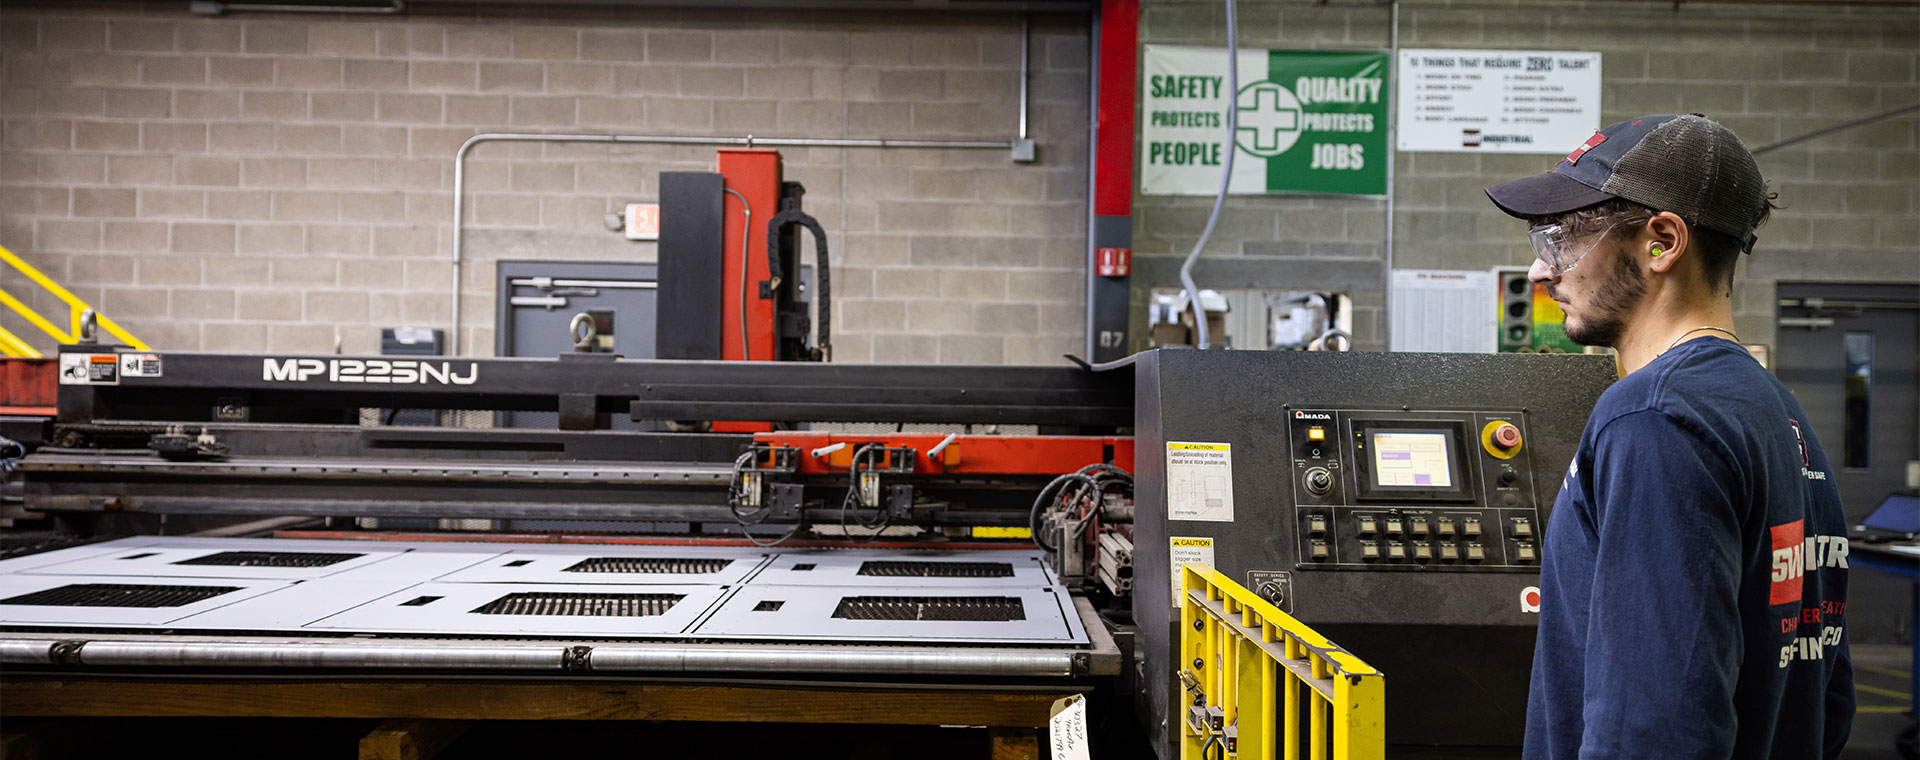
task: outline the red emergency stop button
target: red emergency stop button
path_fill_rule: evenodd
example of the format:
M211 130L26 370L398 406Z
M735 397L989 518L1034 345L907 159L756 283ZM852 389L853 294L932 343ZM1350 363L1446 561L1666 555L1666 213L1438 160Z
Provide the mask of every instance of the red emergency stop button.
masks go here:
M1521 442L1521 433L1517 426L1510 423L1500 423L1493 432L1493 441L1502 448L1513 448L1519 446Z

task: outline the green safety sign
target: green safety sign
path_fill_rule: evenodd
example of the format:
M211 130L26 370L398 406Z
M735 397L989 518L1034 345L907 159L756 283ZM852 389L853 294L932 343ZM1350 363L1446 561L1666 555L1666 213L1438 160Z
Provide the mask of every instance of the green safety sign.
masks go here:
M1141 187L1144 194L1209 194L1217 193L1226 150L1225 113L1230 102L1237 110L1237 153L1228 191L1237 194L1290 193L1385 195L1389 160L1388 117L1390 62L1387 52L1240 50L1238 60L1239 92L1228 94L1225 49L1148 45L1144 47L1141 131Z

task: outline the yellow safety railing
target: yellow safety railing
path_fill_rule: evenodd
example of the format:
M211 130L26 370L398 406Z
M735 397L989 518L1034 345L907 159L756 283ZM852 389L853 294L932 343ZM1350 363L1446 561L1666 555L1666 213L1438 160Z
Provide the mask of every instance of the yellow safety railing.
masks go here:
M0 260L49 292L69 307L70 331L64 331L4 289L0 287L0 305L4 305L62 344L78 343L82 335L86 315L91 312L98 327L127 345L140 350L151 350L148 346L76 296L4 247L0 245ZM0 326L0 353L18 357L40 357L39 352L4 328Z
M1182 726L1179 755L1181 760L1239 757L1266 760L1319 760L1378 760L1385 755L1384 675L1205 563L1186 563L1182 572L1181 639L1175 662L1185 697L1178 704Z

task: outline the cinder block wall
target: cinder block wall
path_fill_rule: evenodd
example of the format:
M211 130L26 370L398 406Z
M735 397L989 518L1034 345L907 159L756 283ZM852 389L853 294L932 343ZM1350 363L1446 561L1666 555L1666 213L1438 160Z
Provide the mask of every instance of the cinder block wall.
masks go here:
M189 15L183 3L5 2L0 13L0 241L162 350L316 352L374 353L379 326L447 326L451 309L452 178L455 149L472 134L488 131L806 137L1012 138L1018 110L1019 18L1010 14L899 13L886 15L753 11L447 9L417 3L405 17L242 14L217 19ZM1083 16L1033 17L1030 128L1041 160L1015 165L1006 151L786 149L787 177L807 185L806 207L830 232L837 359L850 362L1047 363L1083 345L1088 42ZM604 228L603 215L627 202L655 200L659 171L711 169L713 147L486 144L469 158L461 351L486 356L493 346L495 260L653 260L652 244L631 243ZM47 347L39 332L0 309L0 325ZM50 297L32 297L43 313L62 314ZM3 273L9 293L37 292Z
M1599 51L1603 54L1603 124L1647 113L1702 112L1725 122L1753 148L1920 102L1920 9L1742 3L1562 2L1555 0L1403 0L1398 36L1402 47ZM1759 232L1760 246L1739 268L1735 297L1737 330L1745 341L1773 344L1776 281L1920 282L1920 118L1912 114L1762 155L1759 164L1787 207ZM1203 288L1336 289L1355 295L1358 348L1384 349L1386 203L1371 198L1266 196L1230 198L1195 278ZM1530 263L1522 223L1502 215L1484 199L1483 186L1551 169L1557 157L1404 152L1396 157L1394 268L1475 269ZM1386 49L1392 25L1386 4L1335 0L1328 4L1250 1L1238 4L1242 46L1290 49ZM1212 197L1136 196L1136 301L1151 287L1178 287L1177 268L1203 227ZM1221 2L1144 0L1141 31L1142 42L1225 46ZM1134 336L1142 343L1145 308L1136 307Z

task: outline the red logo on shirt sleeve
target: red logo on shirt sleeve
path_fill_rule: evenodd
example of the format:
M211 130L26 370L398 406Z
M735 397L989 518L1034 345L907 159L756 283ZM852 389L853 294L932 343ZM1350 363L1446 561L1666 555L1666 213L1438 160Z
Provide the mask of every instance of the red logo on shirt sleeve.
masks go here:
M1798 520L1771 528L1772 567L1769 605L1777 605L1790 603L1797 604L1802 600L1805 559L1804 520Z

